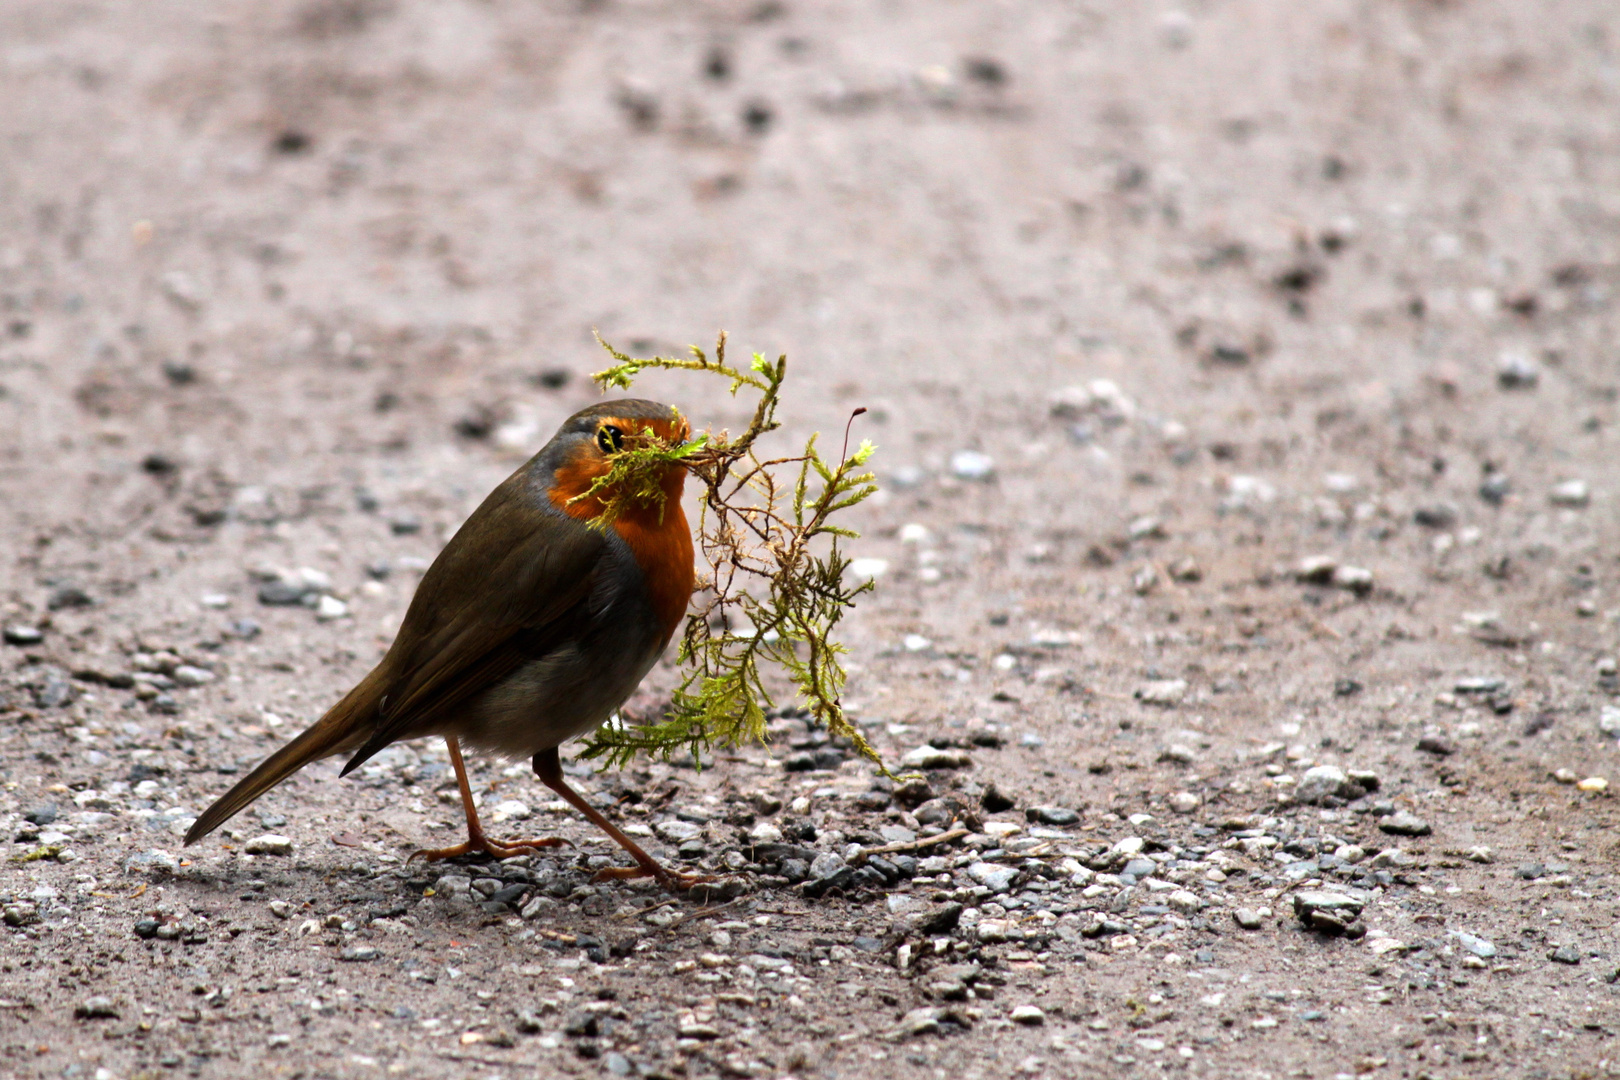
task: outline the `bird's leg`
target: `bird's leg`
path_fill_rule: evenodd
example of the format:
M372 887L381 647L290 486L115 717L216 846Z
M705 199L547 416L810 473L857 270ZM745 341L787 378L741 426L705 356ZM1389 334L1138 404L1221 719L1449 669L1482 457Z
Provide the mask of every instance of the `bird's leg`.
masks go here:
M480 852L502 859L567 844L567 840L548 838L504 843L490 839L484 833L476 809L458 741L455 736L445 736L451 762L457 779L468 829L468 842L441 849L419 850L412 854L407 862L420 857L429 862Z
M557 748L552 748L536 754L533 760L534 771L541 781L578 810L624 849L637 863L637 867L610 867L598 871L593 880L627 879L652 877L669 892L681 892L716 879L712 877L670 870L660 864L566 783L562 773Z

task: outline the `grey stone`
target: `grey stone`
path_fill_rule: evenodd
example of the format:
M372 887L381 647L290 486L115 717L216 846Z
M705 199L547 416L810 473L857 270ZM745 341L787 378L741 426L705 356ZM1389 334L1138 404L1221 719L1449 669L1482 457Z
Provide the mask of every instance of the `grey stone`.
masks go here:
M936 1007L925 1007L911 1010L902 1018L897 1033L902 1036L916 1036L938 1032L944 1015L944 1010Z
M1188 683L1184 679L1155 680L1145 684L1135 691L1135 697L1145 704L1163 707L1173 707L1181 703L1188 691Z
M47 608L52 611L73 608L89 607L95 603L94 599L80 586L70 583L60 583L53 588L47 599Z
M1505 390L1532 389L1539 383L1540 367L1533 358L1519 352L1507 352L1499 359L1497 370L1497 380L1499 387Z
M1263 925L1263 920L1256 910L1248 908L1240 908L1233 912L1234 920L1239 927L1246 930L1260 930Z
M1010 1013L1010 1018L1014 1023L1027 1026L1039 1026L1045 1023L1045 1014L1039 1007L1025 1004L1017 1007Z
M1497 955L1496 946L1488 940L1466 932L1454 929L1448 932L1465 950L1482 959L1488 959Z
M901 760L901 764L908 767L928 769L938 769L959 768L969 766L972 759L966 751L952 748L937 748L930 745L924 745L905 754Z
M1369 569L1346 565L1341 565L1332 573L1331 582L1335 587L1360 595L1364 595L1372 591L1375 581L1373 573Z
M75 1016L82 1019L117 1019L120 1014L112 999L106 996L92 996L87 998L75 1008Z
M42 826L50 824L56 821L58 816L58 809L55 803L43 803L26 812L23 816L25 820L36 825Z
M966 869L970 878L979 884L991 889L995 893L1002 893L1008 891L1019 876L1019 871L1014 867L984 862L974 862Z
M287 856L293 853L293 841L288 837L277 834L266 834L250 839L244 846L244 853L252 855Z
M339 956L340 961L349 962L367 962L376 960L380 955L379 949L369 946L351 946L341 950Z
M1364 908L1364 901L1349 894L1323 890L1311 890L1295 893L1293 899L1294 909L1297 917L1309 924L1314 913L1321 912L1342 918L1346 922L1354 920Z
M1379 821L1378 826L1380 830L1391 835L1410 836L1425 836L1432 833L1432 828L1427 822L1403 810Z
M1127 876L1138 880L1142 878L1151 876L1158 870L1158 864L1151 859L1141 858L1131 858L1116 872L1123 877Z
M258 591L258 598L261 603L268 606L294 606L302 604L306 595L315 592L308 586L300 582L292 582L279 579L262 583Z
M1589 504L1591 496L1589 485L1583 480L1571 479L1556 484L1549 490L1549 500L1553 505L1566 508L1583 508Z
M678 820L663 821L654 826L655 832L666 842L678 844L687 841L701 838L703 834L703 827L694 823Z
M40 644L44 638L43 632L37 627L27 625L16 624L5 627L0 633L5 643L16 646L28 646Z
M950 472L959 479L985 481L992 479L995 473L995 460L984 453L972 450L961 450L952 454L950 461Z
M1055 806L1040 806L1026 809L1026 819L1030 821L1058 827L1072 826L1079 822L1080 816L1076 811L1068 808Z
M1331 797L1338 797L1341 791L1349 782L1347 775L1343 770L1331 765L1319 765L1305 771L1295 788L1295 797L1300 802L1316 805Z
M176 667L171 676L179 686L193 687L202 685L215 679L214 673L204 668L183 664Z
M1550 961L1570 965L1578 965L1581 961L1581 952L1572 945L1563 945L1552 950L1547 954Z

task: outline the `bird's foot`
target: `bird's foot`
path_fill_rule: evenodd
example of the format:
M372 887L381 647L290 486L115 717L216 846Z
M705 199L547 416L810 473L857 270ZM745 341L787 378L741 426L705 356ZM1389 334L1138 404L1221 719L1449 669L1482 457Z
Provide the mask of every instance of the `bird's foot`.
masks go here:
M484 853L498 860L537 852L549 848L570 845L570 841L560 838L544 838L503 842L478 835L472 837L466 842L446 848L417 850L407 860L407 865L420 857L427 862L435 862L466 855Z
M654 863L653 866L609 867L598 870L593 876L592 882L600 882L614 880L631 880L649 877L654 878L666 891L678 894L687 892L700 886L718 882L718 878L708 875L670 870Z

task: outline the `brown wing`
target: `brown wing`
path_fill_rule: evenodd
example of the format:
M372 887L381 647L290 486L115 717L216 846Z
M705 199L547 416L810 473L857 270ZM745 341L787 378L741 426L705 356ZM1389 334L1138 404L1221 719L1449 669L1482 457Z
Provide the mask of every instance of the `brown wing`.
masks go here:
M430 728L527 662L551 650L575 632L606 550L605 538L578 521L536 506L523 470L497 488L452 538L421 582L395 641L381 667L387 671L376 687L376 727L342 771L347 774L390 743Z

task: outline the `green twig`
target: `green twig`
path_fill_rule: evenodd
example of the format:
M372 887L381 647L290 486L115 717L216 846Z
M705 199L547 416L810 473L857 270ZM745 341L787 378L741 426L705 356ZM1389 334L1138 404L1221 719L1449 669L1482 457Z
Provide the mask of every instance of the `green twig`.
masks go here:
M840 700L846 676L834 630L858 596L874 587L871 581L851 586L839 541L858 535L832 521L834 515L863 501L877 490L866 464L875 448L865 440L851 453L847 436L835 462L822 458L813 435L799 455L761 460L754 451L756 440L781 426L775 417L786 372L786 356L770 361L756 353L746 372L725 362L726 336L721 333L712 358L694 345L690 358L631 358L597 338L617 363L594 377L603 388L628 389L644 370L708 371L728 380L731 395L746 388L759 392L751 422L740 436L712 432L679 446L663 445L647 431L637 447L615 456L613 470L597 484L621 499L662 498L662 488L652 482L658 470L678 461L704 488L697 539L708 566L709 600L689 615L679 655L685 672L663 720L642 726L609 724L590 737L582 756L622 768L641 752L667 760L677 753L764 740L767 710L776 707L765 674L777 668L791 679L796 697L832 735L844 737L889 776L880 756L849 721ZM792 469L790 486L784 484L779 470Z

